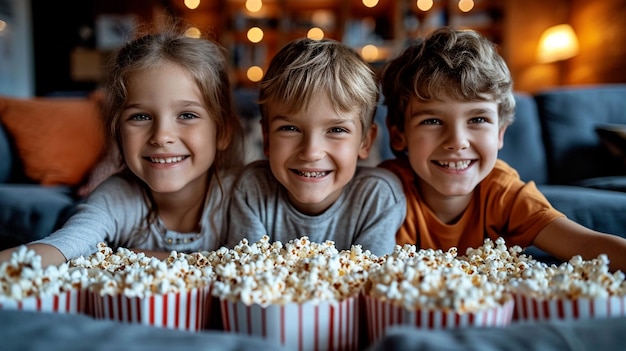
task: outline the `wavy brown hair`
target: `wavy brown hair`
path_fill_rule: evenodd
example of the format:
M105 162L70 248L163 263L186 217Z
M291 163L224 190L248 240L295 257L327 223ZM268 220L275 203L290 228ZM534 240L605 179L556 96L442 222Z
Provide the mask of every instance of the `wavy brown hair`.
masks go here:
M515 107L512 78L504 60L499 54L495 45L477 32L468 30L460 30L444 27L434 31L427 37L415 39L406 46L400 54L385 65L382 74L382 91L387 109L386 123L388 127L394 126L400 131L404 130L406 112L410 99L416 98L422 101L442 100L447 97L465 101L478 101L491 100L498 104L499 123L501 128L513 122ZM404 152L391 148L396 156L403 156Z

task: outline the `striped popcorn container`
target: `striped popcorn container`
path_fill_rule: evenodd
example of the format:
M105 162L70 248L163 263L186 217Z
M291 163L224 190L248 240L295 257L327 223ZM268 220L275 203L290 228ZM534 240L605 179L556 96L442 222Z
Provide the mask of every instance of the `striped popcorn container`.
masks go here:
M88 293L86 289L77 289L75 290L70 290L53 295L33 297L29 297L21 300L5 299L0 300L0 309L48 312L66 314L72 314L85 313L88 305L87 300Z
M255 304L249 306L240 301L236 302L221 298L220 303L224 330L226 331L262 337L278 344L286 346L289 350L357 350L359 324L358 297L352 297L339 302L321 302L289 303L282 305L270 305L265 307Z
M394 304L390 302L364 295L367 324L368 339L371 345L384 335L386 329L395 325L411 325L421 329L449 329L463 327L503 327L511 324L514 308L514 302L511 298L501 306L476 312L460 313L454 311L432 310L411 310Z
M144 297L129 297L122 294L112 295L108 294L102 295L92 292L91 296L93 316L98 319L109 319L125 323L146 325L158 327L196 332L205 329L210 313L210 287L204 288L194 288L186 291L175 293L157 294Z
M515 294L515 308L514 319L521 321L546 321L565 320L594 319L618 317L626 316L626 296L611 296L607 298L589 298L567 299L541 299L519 294Z

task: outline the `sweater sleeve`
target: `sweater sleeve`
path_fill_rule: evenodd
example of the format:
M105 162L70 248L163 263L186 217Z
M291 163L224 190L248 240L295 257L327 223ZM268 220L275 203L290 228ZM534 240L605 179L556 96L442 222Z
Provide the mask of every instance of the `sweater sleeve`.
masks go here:
M260 180L265 171L259 168L260 164L251 164L243 170L234 185L228 213L228 232L226 240L227 247L231 248L238 244L242 239L247 238L249 242L255 242L261 239L262 235L268 235L263 218L263 214L265 211L264 198L268 196L267 191L263 189L263 184Z
M357 215L362 217L362 226L354 240L354 244L359 244L365 249L369 249L373 254L380 256L391 253L396 245L395 235L405 219L406 213L406 202L401 183L399 179L389 171L379 168L368 172L367 176L361 178L357 188L361 194L365 194L361 211Z
M96 188L84 202L78 205L76 213L70 217L64 226L47 237L35 242L51 245L59 249L66 258L70 259L80 256L87 256L95 252L98 242L104 242L113 247L123 246L130 233L129 227L138 222L138 218L143 215L145 206L140 203L142 198L139 189L120 177L113 176Z

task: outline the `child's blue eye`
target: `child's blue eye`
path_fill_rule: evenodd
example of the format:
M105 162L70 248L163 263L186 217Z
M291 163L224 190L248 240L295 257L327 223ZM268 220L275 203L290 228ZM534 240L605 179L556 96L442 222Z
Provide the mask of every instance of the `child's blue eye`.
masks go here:
M151 119L149 115L145 114L137 114L130 116L129 120L138 121L150 120Z
M484 117L475 117L470 120L470 123L475 124L487 123L488 121L488 119Z
M337 127L333 127L328 130L332 133L349 133L349 130L345 129L347 128Z
M198 116L192 113L184 113L180 115L181 120L182 119L191 119L198 118Z

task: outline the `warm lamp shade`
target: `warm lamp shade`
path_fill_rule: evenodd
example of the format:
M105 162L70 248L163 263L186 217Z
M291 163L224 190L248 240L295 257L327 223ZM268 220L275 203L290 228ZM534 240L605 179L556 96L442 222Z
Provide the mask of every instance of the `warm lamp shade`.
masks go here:
M544 31L540 39L537 54L538 61L542 63L546 63L568 59L578 54L579 49L578 40L571 26L567 24L561 24L549 28Z

